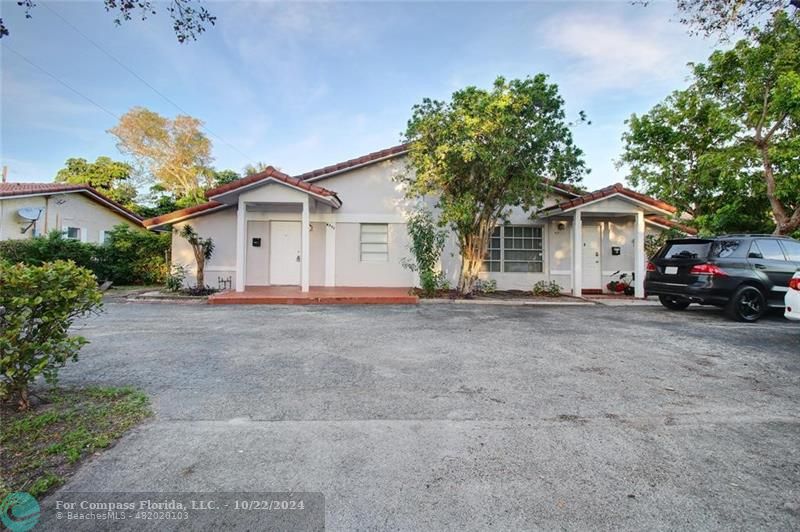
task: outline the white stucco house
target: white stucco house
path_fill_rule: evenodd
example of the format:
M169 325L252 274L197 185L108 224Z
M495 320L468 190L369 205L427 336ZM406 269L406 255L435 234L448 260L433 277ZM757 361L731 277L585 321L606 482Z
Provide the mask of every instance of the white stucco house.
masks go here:
M217 247L204 272L208 283L213 286L216 279L231 279L234 290L241 292L250 287L294 285L307 292L310 286L339 287L409 287L415 285L415 275L403 267L400 260L410 256L405 216L416 205L406 197L397 175L409 171L406 146L401 145L292 177L272 168L207 192L207 203L143 221L146 227L157 230L191 224L202 237L212 237ZM644 249L645 235L673 228L691 231L668 219L676 213L675 207L617 184L588 194L572 187L552 184L543 207L536 212L513 211L507 222L496 228L481 277L496 280L498 289L530 289L538 280L556 281L566 293L600 292L616 271L634 274L636 295L642 297L646 261ZM458 278L460 257L455 241L451 234L442 257L442 269L454 284ZM172 243L172 263L188 266L193 272L194 261L190 246L177 236Z
M136 229L145 230L140 217L134 213L87 185L56 183L36 183L4 182L0 185L0 240L13 239L24 239L46 234L53 230L61 231L65 237L85 242L102 243L110 231L119 224L124 224Z

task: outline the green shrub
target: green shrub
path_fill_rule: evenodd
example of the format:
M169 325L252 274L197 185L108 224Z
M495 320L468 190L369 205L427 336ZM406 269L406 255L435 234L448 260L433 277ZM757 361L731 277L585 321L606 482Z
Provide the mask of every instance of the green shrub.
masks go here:
M497 284L496 280L492 279L479 279L475 281L474 290L479 293L486 294L490 294L496 292L497 288Z
M561 295L561 287L557 282L553 281L538 281L533 287L532 291L534 295L541 296L548 296L553 297Z
M96 271L99 251L99 246L64 237L59 231L55 230L44 236L38 236L30 239L10 240L0 241L0 258L16 264L20 262L31 265L37 265L58 260L70 260L81 267Z
M59 369L69 360L76 361L79 349L88 341L81 336L68 336L68 330L75 319L100 308L102 297L93 274L70 261L57 261L36 266L19 263L15 265L0 260L0 380L0 395L4 399L11 397L16 399L21 409L28 409L28 386L41 374L49 384L56 384Z
M420 283L423 294L431 297L437 289L442 289L443 282L449 286L443 274L437 271L439 259L445 244L446 232L437 226L430 211L422 209L411 214L407 221L407 228L410 239L410 247L414 260L410 261L404 259L402 263L404 267L419 273Z
M176 292L182 289L186 278L188 274L187 266L177 264L173 266L171 271L167 276L165 280L165 286L168 291Z
M169 270L167 257L170 247L170 233L158 234L134 229L122 223L110 231L104 245L98 245L65 238L60 232L54 230L47 235L28 239L0 241L0 258L13 263L23 263L31 265L39 265L58 260L71 260L78 266L89 269L101 280L109 280L117 284L158 284L164 281Z
M110 280L117 284L159 284L164 283L169 272L168 259L172 236L168 233L156 233L137 230L125 225L118 225L107 235L105 243L99 247L97 273L99 279Z

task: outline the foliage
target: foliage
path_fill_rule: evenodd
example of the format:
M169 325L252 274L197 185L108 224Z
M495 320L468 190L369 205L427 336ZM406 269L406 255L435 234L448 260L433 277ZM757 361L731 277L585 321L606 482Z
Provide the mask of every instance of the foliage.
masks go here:
M170 273L166 276L165 285L166 289L171 292L176 292L182 289L188 273L187 267L183 265L177 264L172 266Z
M172 119L163 117L157 113L142 107L134 107L121 117L119 123L108 131L118 139L117 145L122 152L129 155L151 175L165 190L173 193L178 197L197 195L200 190L210 182L211 172L211 141L202 131L203 122L190 116L179 115Z
M129 388L92 388L83 389L56 390L47 394L42 403L24 412L4 412L3 420L4 426L0 434L0 457L5 485L0 485L0 500L10 491L25 491L38 498L64 482L66 476L76 469L80 460L92 456L95 452L108 447L125 432L152 414L147 396L142 392Z
M496 292L497 288L497 284L496 280L492 279L478 279L475 283L474 288L475 292L483 294L490 294Z
M562 290L560 286L557 282L553 281L546 281L542 280L534 284L532 291L533 294L537 296L544 296L555 297L560 296Z
M211 186L215 188L224 185L228 184L241 178L240 174L235 171L230 169L224 170L213 170L212 175L212 179Z
M8 240L0 241L0 259L15 263L23 263L38 266L48 262L63 260L73 261L76 265L96 272L99 251L97 245L66 238L58 230L53 230L49 234L28 239Z
M499 76L490 91L471 87L455 92L449 102L426 99L414 107L405 133L406 141L410 143L410 163L414 170L400 178L406 185L409 197L434 195L441 210L440 223L450 225L457 237L462 259L459 288L462 293L470 293L481 266L493 227L514 205L530 209L540 204L548 187L542 179L546 176L558 182L579 180L584 172L582 153L573 143L570 126L564 119L564 103L555 84L548 83L546 75L540 74L532 78L507 81Z
M112 229L103 246L65 238L59 231L51 231L48 235L25 239L0 241L0 257L12 263L23 263L31 265L39 265L57 260L71 260L79 266L91 270L100 280L109 280L117 284L127 285L134 284L157 284L163 282L167 272L167 254L170 248L170 235L147 232L133 229L126 225L121 224Z
M0 397L16 399L21 410L29 408L28 386L41 374L53 386L57 381L58 371L68 360L77 361L78 351L88 341L79 336L68 336L68 330L75 319L100 308L102 297L94 277L91 272L68 261L56 261L38 266L0 262L0 379Z
M55 177L56 182L75 184L87 184L111 199L129 208L136 208L134 201L137 195L136 187L132 182L133 169L131 165L125 162L115 161L108 157L100 156L92 163L82 158L69 158L65 163L65 167L58 171Z
M706 37L716 35L726 39L733 33L746 31L757 25L765 18L791 7L795 9L800 8L800 0L677 0L677 8L680 14L680 22L690 27L690 33L702 35ZM646 1L638 3L649 3Z
M214 248L214 244L211 238L201 238L191 225L187 224L180 229L179 234L189 243L192 248L196 263L196 288L201 289L205 288L204 272L205 262L211 258Z
M446 232L438 227L430 211L424 208L410 214L407 219L407 229L410 239L410 249L414 258L413 262L403 259L403 266L419 273L421 287L424 294L430 296L435 292L438 282L436 273L440 257L445 244Z
M692 85L687 89L673 94L642 117L634 115L628 121L629 130L623 136L625 147L620 163L630 166L630 182L694 215L694 224L706 232L765 231L773 229L780 234L790 234L800 228L800 141L800 28L796 22L780 12L765 30L753 30L754 41L741 40L731 50L714 52L707 63L694 65Z
M168 256L171 246L171 233L156 233L133 229L126 225L120 224L111 231L99 251L97 269L98 278L112 281L116 284L159 284L164 282L168 272Z
M244 176L248 176L259 173L267 169L269 165L266 163L259 161L258 160L255 164L249 163L243 168L242 172Z
M195 41L199 35L206 31L207 27L215 24L216 18L202 6L200 0L169 0L167 10L171 17L174 31L179 42L183 43L189 40ZM137 14L144 20L151 16L156 14L156 5L162 3L151 0L104 0L105 11L114 13L115 17L114 21L117 25L121 25L123 21L129 21ZM36 6L34 0L17 0L17 4L24 8L26 18L32 18L31 9ZM9 31L0 17L0 38L9 35Z

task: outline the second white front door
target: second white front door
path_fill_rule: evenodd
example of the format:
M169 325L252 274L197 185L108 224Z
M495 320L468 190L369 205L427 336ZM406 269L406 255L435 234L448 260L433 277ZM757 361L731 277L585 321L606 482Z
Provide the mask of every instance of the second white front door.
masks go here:
M272 221L270 235L270 285L299 285L301 281L301 222L288 222Z
M599 224L584 224L582 228L582 240L583 244L582 255L582 288L593 290L600 289L602 282L601 276L602 272L601 267L600 253L601 249L601 228Z

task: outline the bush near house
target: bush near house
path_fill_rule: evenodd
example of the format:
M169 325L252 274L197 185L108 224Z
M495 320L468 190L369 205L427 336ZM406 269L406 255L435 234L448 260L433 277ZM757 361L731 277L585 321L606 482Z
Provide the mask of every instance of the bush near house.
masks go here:
M169 271L170 233L159 234L135 230L122 224L115 227L102 245L87 243L65 238L60 232L54 230L45 236L40 236L29 239L0 241L0 258L15 263L38 265L58 260L70 260L78 266L88 269L100 280L109 280L118 285L155 284L163 283Z
M68 331L74 320L100 308L102 297L92 272L69 261L56 261L38 266L27 265L22 263L12 264L0 260L0 400L14 399L23 411L29 407L29 385L41 374L49 384L56 384L59 370L70 360L76 361L80 348L88 341L81 336L69 336Z

